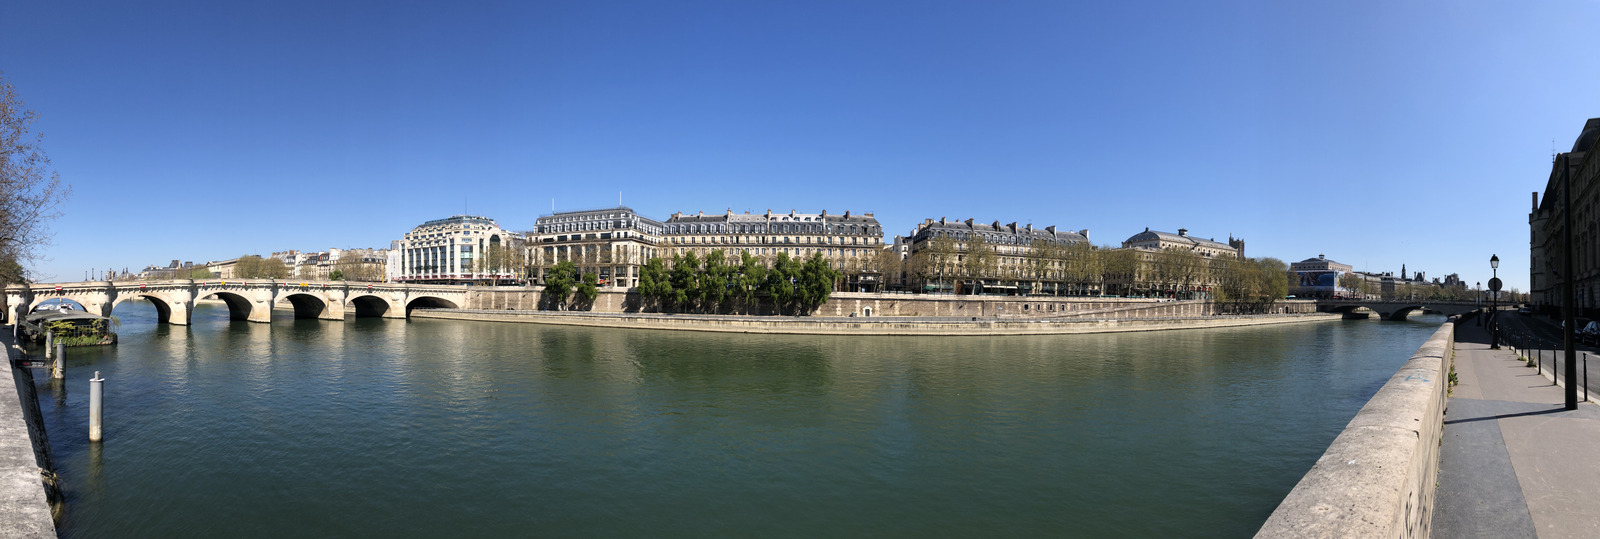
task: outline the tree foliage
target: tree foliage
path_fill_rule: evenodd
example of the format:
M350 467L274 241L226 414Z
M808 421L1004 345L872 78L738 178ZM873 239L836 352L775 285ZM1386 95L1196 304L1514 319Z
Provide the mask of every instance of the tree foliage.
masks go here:
M247 255L239 257L234 266L234 277L249 279L283 279L288 277L289 272L287 266L278 258L264 258L258 255Z
M1212 260L1210 267L1213 281L1218 283L1214 290L1214 298L1223 311L1247 314L1268 312L1275 303L1285 297L1288 291L1287 264L1275 258L1242 259L1230 257L1220 257Z
M334 262L334 268L330 274L330 279L363 282L382 282L387 278L384 274L383 265L378 263L364 261L362 257L354 252L347 252L339 260ZM333 277L333 272L338 272L341 277Z
M550 272L545 281L544 294L545 299L555 310L566 310L570 298L579 281L577 266L571 260L562 260L549 270Z
M31 127L37 116L35 112L28 110L9 82L0 73L0 284L24 282L26 278L22 263L36 259L50 240L49 222L60 216L59 209L70 193L70 187L62 184L58 173L51 169L49 159L42 149L42 134L31 133Z
M774 257L770 269L757 257L741 252L737 262L729 260L725 251L715 249L703 259L692 252L674 256L669 263L657 258L650 259L641 269L639 292L642 301L661 310L675 310L679 312L755 312L763 300L776 312L786 314L804 314L812 312L829 298L842 272L832 268L822 255L816 254L803 262L781 252Z
M499 285L501 276L505 274L515 272L527 266L526 254L519 249L506 246L500 243L490 243L474 261L474 270L478 273L490 275L493 285Z

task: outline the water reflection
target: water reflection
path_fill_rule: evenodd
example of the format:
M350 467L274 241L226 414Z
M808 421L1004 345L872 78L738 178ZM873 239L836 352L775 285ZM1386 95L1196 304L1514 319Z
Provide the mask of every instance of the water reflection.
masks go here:
M269 325L227 320L226 308L200 306L191 327L161 325L135 307L124 313L123 343L69 362L69 384L101 368L107 376L107 441L102 448L87 444L84 392L63 392L45 407L72 504L63 537L136 535L165 537L321 535L408 537L482 535L677 536L987 535L1001 529L1017 535L1063 536L1242 535L1251 534L1359 406L1434 329L1424 324L1361 321L1160 333L990 338L831 337L688 333L421 320L296 320L280 311Z

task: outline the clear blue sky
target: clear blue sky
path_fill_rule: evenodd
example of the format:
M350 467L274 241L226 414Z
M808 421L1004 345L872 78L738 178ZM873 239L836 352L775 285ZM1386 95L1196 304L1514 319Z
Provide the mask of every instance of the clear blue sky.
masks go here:
M904 234L923 218L996 220L1088 230L1095 243L1114 244L1145 228L1247 240L1247 254L1294 261L1322 253L1368 271L1415 270L1487 281L1489 254L1498 253L1507 285L1526 289L1530 197L1548 178L1552 145L1565 152L1588 117L1600 116L1597 2L853 2L599 3L49 2L0 0L0 68L41 118L36 125L60 175L75 188L46 259L33 266L42 277L77 281L86 270L334 247L382 247L425 220L469 211L522 231L552 207L569 210L624 204L661 219L675 211L872 211L892 233Z

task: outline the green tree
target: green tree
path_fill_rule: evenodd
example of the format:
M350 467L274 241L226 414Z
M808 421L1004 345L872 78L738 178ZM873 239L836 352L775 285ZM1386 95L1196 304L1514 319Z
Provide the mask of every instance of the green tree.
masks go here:
M28 110L9 82L0 73L0 285L25 282L26 276L22 264L37 258L50 239L49 223L61 215L59 209L70 194L70 187L63 185L42 148L43 134L31 134L31 127L37 116L35 112Z
M704 262L704 267L697 278L697 288L699 289L700 303L703 310L716 311L723 307L725 302L730 296L729 292L731 269L726 263L726 254L721 248L708 253Z
M335 271L341 274L341 278L334 278L330 271L330 279L363 282L382 282L385 278L381 264L364 261L362 255L356 252L346 252L339 260L334 263ZM263 266L264 272L271 273L277 270L271 267L272 261L278 259L268 259ZM287 267L283 267L283 271L287 275ZM276 266L282 266L281 260Z
M489 275L493 285L498 286L502 275L526 265L522 260L518 249L506 247L500 243L490 243L473 263L475 272Z
M759 258L746 252L742 252L735 288L739 296L743 311L748 314L757 303L758 295L762 290L768 271L767 267L763 264Z
M1357 297L1361 297L1361 292L1364 279L1359 275L1352 272L1339 274L1338 281L1338 285L1348 291L1347 294Z
M544 295L546 299L555 310L566 310L569 299L579 279L578 272L575 264L569 260L562 260L551 268L544 290Z
M641 267L638 291L642 299L654 303L658 312L662 310L670 301L674 294L668 272L661 258L651 258Z
M1066 246L1063 253L1063 280L1073 284L1078 290L1093 291L1103 291L1106 272L1106 251L1097 249L1091 244L1087 242L1077 242Z
M954 238L946 235L938 235L926 242L925 252L927 256L925 261L928 267L928 272L940 290L954 287L949 285L948 280L957 271L956 266L958 255L957 243Z
M581 282L576 286L576 293L579 298L586 309L592 309L594 302L598 296L598 274L594 273L583 273Z
M826 302L831 295L833 284L841 276L841 272L835 270L830 267L827 260L820 254L813 254L799 270L799 275L796 284L796 298L799 314L809 314Z
M340 281L344 280L344 274L342 270L338 269L333 269L329 274L329 279L333 281Z
M763 288L767 295L772 301L775 311L783 315L791 311L792 301L796 296L795 286L798 279L798 269L792 260L786 252L780 252L774 260L772 267L768 270Z
M0 254L0 286L8 284L27 284L25 272L23 268L14 257L7 257Z
M1142 263L1138 253L1132 249L1106 249L1101 251L1101 276L1102 282L1117 283L1116 288L1120 288L1119 295L1127 295L1131 293L1139 279L1140 268Z
M963 274L975 285L980 284L983 280L998 277L997 272L998 259L994 247L980 235L975 233L969 235L962 263ZM975 292L979 290L979 286L971 286L969 292Z
M700 260L693 250L681 255L675 255L671 271L671 280L673 293L672 304L681 312L689 312L696 308L701 294L697 277L700 265Z

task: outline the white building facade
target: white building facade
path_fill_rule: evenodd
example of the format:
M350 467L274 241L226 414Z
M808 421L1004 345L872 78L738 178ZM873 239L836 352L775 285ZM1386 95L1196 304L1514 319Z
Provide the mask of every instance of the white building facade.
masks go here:
M429 221L418 226L394 243L399 254L399 269L393 273L393 282L431 284L482 284L516 280L519 267L484 268L480 262L491 250L498 249L504 252L519 252L522 241L515 233L504 230L492 219L480 216L457 215L447 218Z

